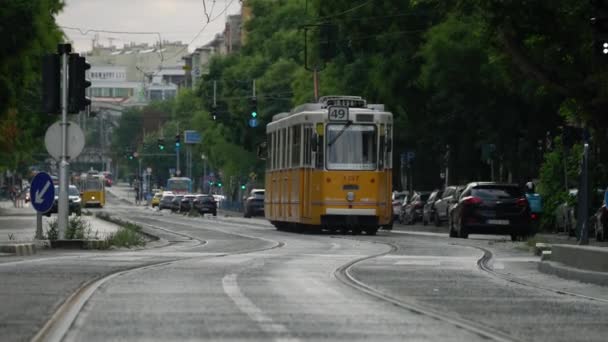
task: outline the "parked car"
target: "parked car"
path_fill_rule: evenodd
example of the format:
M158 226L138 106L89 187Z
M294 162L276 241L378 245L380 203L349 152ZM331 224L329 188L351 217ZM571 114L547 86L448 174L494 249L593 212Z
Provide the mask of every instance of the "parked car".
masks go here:
M159 210L166 209L172 210L172 202L175 196L171 193L168 194L164 194L161 198L161 199L159 203Z
M196 195L192 194L187 194L189 195L184 195L182 199L181 200L180 205L178 211L181 212L189 212L193 207L193 201L196 197Z
M74 213L79 216L81 215L81 211L82 205L81 197L79 189L74 185L69 185L68 192L68 197L69 215ZM55 195L53 205L49 211L45 213L47 217L54 213L58 213L59 186L55 184Z
M258 215L264 215L264 199L265 189L252 189L249 196L245 199L244 208L244 217L250 218L250 217Z
M202 215L209 213L213 215L213 216L217 216L217 203L214 197L215 196L202 194L197 196L193 201L193 205L198 211Z
M422 213L422 221L423 225L427 225L434 217L436 209L435 210L435 205L434 205L437 200L441 198L443 191L441 190L434 190L429 196L423 208Z
M179 212L181 207L181 200L183 199L184 195L175 195L172 201L171 200L170 208L172 212Z
M557 207L554 213L555 217L555 227L558 232L562 232L567 234L570 236L577 236L577 203L578 189L570 189L568 193L568 199ZM603 205L604 189L596 189L595 194L591 196L589 204L590 208L597 208ZM588 231L590 235L596 234L594 230L598 223L597 219L598 214L602 214L599 209L593 213L589 212L588 223Z
M521 187L515 184L503 184L491 182L475 182L467 185L460 196L456 205L452 208L449 231L450 237L467 238L469 234L503 234L510 235L513 241L526 236L532 235L530 209L528 202Z
M412 197L408 201L403 203L401 210L400 222L407 224L413 224L417 221L422 219L422 211L427 199L430 195L430 192L415 192Z
M447 186L443 192L441 197L435 201L434 205L435 211L432 220L436 226L441 226L441 223L448 221L449 217L449 211L450 207L456 203L458 199L458 191L463 187L455 186Z
M393 220L397 222L400 218L401 212L401 208L404 201L407 197L408 192L407 191L403 191L399 192L395 191L392 195Z
M156 192L153 197L151 201L151 204L152 208L159 206L162 197L162 193L160 192Z

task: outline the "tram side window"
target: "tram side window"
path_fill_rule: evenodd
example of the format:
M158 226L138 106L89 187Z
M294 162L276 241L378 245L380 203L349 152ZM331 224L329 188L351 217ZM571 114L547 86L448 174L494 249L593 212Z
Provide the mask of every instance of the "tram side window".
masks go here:
M312 127L304 127L304 151L303 166L306 167L310 167L312 163L311 158L312 153L311 150Z
M386 168L392 169L393 165L393 160L392 162L393 157L392 146L387 146L392 148L388 148L388 152L385 153L386 157L386 163L385 161ZM394 143L392 141L392 126L387 124L387 128L386 135L389 139L390 137L390 143Z
M284 163L285 169L287 169L291 168L291 148L292 144L291 131L289 128L286 128L284 132L285 136L285 147L284 158L285 156Z
M291 155L292 163L291 167L300 167L300 160L301 138L301 127L300 125L296 125L291 128L292 132L291 131L292 143L291 145L292 149Z
M274 146L273 151L273 170L277 170L278 168L279 147L278 135L278 131L276 131L272 133L274 138L273 139Z
M267 144L267 149L266 164L266 168L267 170L271 170L272 168L272 143L272 134L267 134L267 140L266 138Z

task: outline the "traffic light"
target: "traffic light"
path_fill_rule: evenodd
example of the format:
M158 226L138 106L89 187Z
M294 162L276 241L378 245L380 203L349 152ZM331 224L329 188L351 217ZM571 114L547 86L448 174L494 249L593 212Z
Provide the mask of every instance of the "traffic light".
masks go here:
M181 135L179 134L178 133L175 137L175 145L176 149L179 149L181 146Z
M164 151L165 147L164 143L164 139L163 138L159 138L157 141L158 148L160 151Z
M218 181L217 186L221 188L222 187L222 183L220 181L219 183Z
M257 99L256 97L252 97L250 100L251 116L252 119L256 119L258 115L257 104Z
M61 111L60 102L60 79L61 75L60 70L60 56L57 54L49 54L42 57L42 100L43 112L51 114L57 114Z
M321 60L327 62L335 57L336 53L337 35L337 26L329 23L325 23L319 26L319 53Z
M70 113L77 113L84 109L92 103L86 95L86 88L91 87L91 82L86 79L86 70L90 69L91 65L86 62L85 58L80 56L77 54L69 54L69 68L68 111Z
M242 189L240 190L245 190L246 189L246 185L245 184L241 184L240 188Z
M217 120L218 116L217 108L215 107L214 106L211 110L210 115L213 121Z

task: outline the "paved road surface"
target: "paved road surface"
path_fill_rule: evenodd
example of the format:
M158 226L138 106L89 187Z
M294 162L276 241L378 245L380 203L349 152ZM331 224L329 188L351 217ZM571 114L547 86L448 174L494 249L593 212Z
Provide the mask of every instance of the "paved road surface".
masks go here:
M300 234L277 231L263 220L226 217L193 218L131 206L111 198L107 211L139 223L162 238L155 248L97 252L52 251L27 259L5 258L0 260L1 297L0 336L9 340L28 340L38 332L68 297L84 284L90 285L73 297L42 331L46 339L71 341L150 340L376 340L463 341L487 340L558 341L604 341L608 333L608 292L606 288L565 281L535 272L536 257L515 248L516 244L498 237L465 240L448 238L434 233L415 233L379 232L378 236L334 236L326 234ZM551 289L565 290L581 296L559 294Z

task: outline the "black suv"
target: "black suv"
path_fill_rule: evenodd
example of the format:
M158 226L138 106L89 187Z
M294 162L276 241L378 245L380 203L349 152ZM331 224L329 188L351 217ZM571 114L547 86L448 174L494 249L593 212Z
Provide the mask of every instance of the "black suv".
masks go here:
M214 216L217 216L217 203L212 195L206 195L197 195L193 201L193 205L198 211L202 216L206 213L210 213Z
M253 216L260 215L264 215L264 199L265 189L252 189L249 196L245 199L244 208L244 217L249 218Z
M450 237L467 238L469 234L507 234L515 241L521 238L532 235L530 211L529 204L522 189L516 184L504 184L489 182L477 182L468 184L460 196L457 203L452 209L450 223Z

